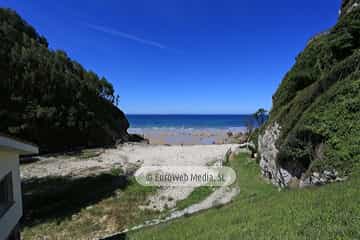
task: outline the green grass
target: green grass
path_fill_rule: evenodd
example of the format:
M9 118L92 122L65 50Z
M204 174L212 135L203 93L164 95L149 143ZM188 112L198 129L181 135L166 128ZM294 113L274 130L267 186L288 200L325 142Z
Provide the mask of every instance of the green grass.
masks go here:
M231 162L231 166L236 170L238 176L237 183L241 189L241 193L232 203L221 208L217 208L189 217L184 218L165 224L131 233L127 237L131 239L161 240L194 239L198 240L217 239L291 239L360 239L360 179L359 174L354 175L347 182L331 184L327 186L288 191L280 191L260 178L258 165L243 154L236 160Z
M189 197L176 203L176 207L179 211L180 210L184 209L194 204L201 202L201 201L206 199L210 194L214 192L215 189L212 187L202 186L204 187L199 187L194 190L190 195Z

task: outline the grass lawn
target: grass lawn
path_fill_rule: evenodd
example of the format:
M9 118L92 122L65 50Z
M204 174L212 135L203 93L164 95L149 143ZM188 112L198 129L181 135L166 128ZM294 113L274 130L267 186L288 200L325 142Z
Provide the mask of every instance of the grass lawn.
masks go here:
M230 204L226 206L209 210L196 215L176 220L169 223L137 231L129 234L128 239L150 240L155 239L171 240L182 239L221 239L303 239L360 239L360 174L354 174L347 182L331 184L326 186L298 190L280 191L273 186L268 184L260 177L258 165L249 159L246 154L242 154L235 160L230 163L237 173L238 177L237 183L241 189L240 195Z
M204 200L215 191L215 188L206 186L201 186L203 187L198 187L191 193L189 197L176 203L176 209L178 210L182 210L192 205L200 202Z

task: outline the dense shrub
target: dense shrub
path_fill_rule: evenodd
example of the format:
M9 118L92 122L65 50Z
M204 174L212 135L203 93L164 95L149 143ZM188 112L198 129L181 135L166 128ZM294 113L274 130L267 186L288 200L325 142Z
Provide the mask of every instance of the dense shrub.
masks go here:
M117 140L126 137L126 131L128 127L128 123L123 113L116 107L117 97L111 84L104 78L99 78L95 73L86 70L78 63L70 59L65 52L48 50L48 42L14 12L8 9L0 9L0 99L0 131L31 141L39 145L42 150L59 150L72 147L111 144Z
M273 98L273 108L270 114L269 123L276 121L282 126L281 136L277 143L279 150L278 161L283 167L296 171L295 175L299 176L309 168L319 170L336 168L344 172L350 172L355 162L360 162L360 129L359 125L360 115L360 9L356 8L347 14L343 13L338 22L330 31L311 40L306 48L298 57L294 66L284 79Z

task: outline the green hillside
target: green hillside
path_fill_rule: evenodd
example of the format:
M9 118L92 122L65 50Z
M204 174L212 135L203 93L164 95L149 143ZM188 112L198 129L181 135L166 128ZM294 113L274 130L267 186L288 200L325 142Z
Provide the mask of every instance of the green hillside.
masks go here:
M318 35L309 41L304 51L298 55L295 65L287 74L273 97L273 108L270 114L270 119L264 130L276 122L280 125L281 132L276 144L278 151L276 162L282 167L298 178L305 172L331 170L335 169L344 174L350 173L355 165L360 162L360 49L360 9L358 0L345 0L342 5L341 14L337 23L333 28Z
M118 98L114 91L113 87L105 78L101 78L91 71L86 70L78 63L70 59L65 52L59 50L55 51L49 49L47 40L39 34L18 15L14 11L7 9L0 9L0 93L0 132L7 133L38 144L42 151L62 150L80 146L93 146L113 144L118 140L123 140L127 138L128 122L124 115L116 106Z

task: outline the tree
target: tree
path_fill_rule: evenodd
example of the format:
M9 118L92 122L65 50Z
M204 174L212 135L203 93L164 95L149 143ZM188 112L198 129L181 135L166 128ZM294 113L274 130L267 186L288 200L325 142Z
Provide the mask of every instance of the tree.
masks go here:
M127 136L126 131L129 124L123 112L116 107L119 99L116 94L112 85L103 77L99 77L96 73L86 70L78 63L70 58L66 52L60 50L54 51L48 48L47 40L41 36L28 24L12 10L0 8L0 94L0 131L36 143L42 152L64 150L70 148L100 146L113 144L118 140L126 140Z
M258 127L262 126L267 120L268 116L268 111L263 108L261 108L257 110L253 115L255 120L256 120Z

